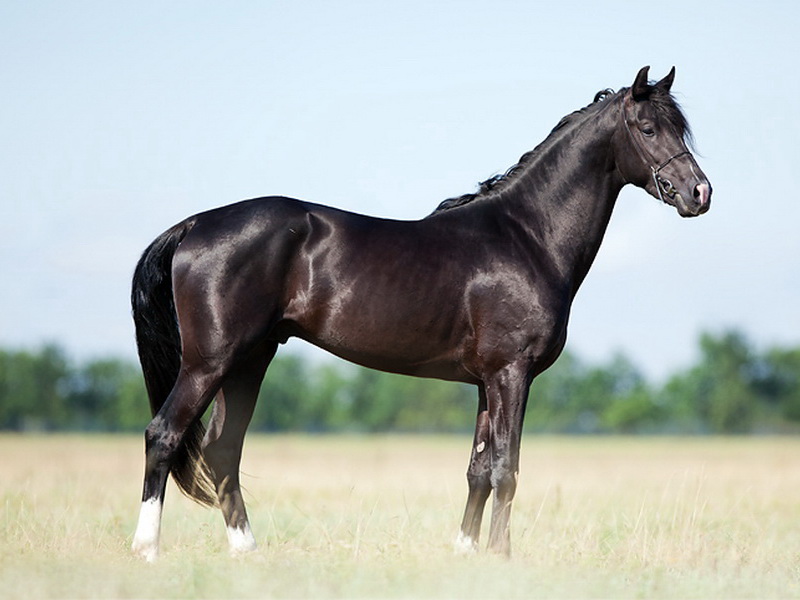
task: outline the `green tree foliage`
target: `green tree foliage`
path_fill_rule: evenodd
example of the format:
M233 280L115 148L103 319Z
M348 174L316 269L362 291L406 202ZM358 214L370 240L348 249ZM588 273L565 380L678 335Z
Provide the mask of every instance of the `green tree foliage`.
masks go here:
M270 365L259 396L251 424L254 429L264 431L298 431L308 422L314 401L306 363L296 356L287 356L274 360Z
M617 354L605 365L587 366L569 352L565 352L552 367L538 378L534 383L528 405L528 429L562 433L644 432L657 430L663 415L643 375L627 358Z
M474 400L475 392L470 386L393 375L350 365L333 366L328 364L313 368L296 356L277 357L270 366L260 393L251 429L265 431L356 431L377 432L396 431L413 432L458 431L471 429L475 406Z
M703 334L700 339L700 360L694 367L671 378L667 383L662 394L662 400L672 414L679 418L682 425L679 429L699 432L724 433L746 433L754 429L763 398L759 391L759 367L769 369L763 358L757 357L745 337L740 332L730 331L719 335Z
M700 336L696 363L675 373L660 386L651 385L632 361L618 354L601 364L588 364L568 351L532 385L525 425L528 431L562 433L701 433L800 432L800 348L771 348L759 352L741 332L728 331ZM258 399L251 426L251 431L472 432L477 404L477 392L474 386L381 373L338 362L311 363L293 355L279 355L270 365ZM37 351L0 350L0 430L142 431L151 417L139 366L130 361L109 358L73 364L61 349L50 344Z
M69 422L72 428L90 431L128 431L142 429L149 420L149 407L143 382L138 368L131 363L112 359L92 361L74 370L66 379L66 400L70 410Z
M466 431L474 428L474 419L477 403L476 390L470 386L440 381L432 381L383 373L362 368L357 368L350 389L345 395L349 397L350 410L355 422L368 431L401 431L405 432Z
M781 348L772 348L762 355L758 360L753 370L752 385L754 392L758 394L761 400L760 405L764 413L761 420L768 423L767 428L771 430L781 430L787 428L793 428L800 423L800 348L787 349Z
M70 365L64 352L56 346L48 345L37 352L21 351L0 351L0 429L13 431L42 430L120 431L141 430L149 420L149 407L139 367L129 361L110 359L91 361L77 367Z
M64 425L69 417L69 411L65 401L64 384L68 375L67 361L62 351L55 346L46 346L37 353L26 352L0 351L0 425L3 429L18 430L57 428Z

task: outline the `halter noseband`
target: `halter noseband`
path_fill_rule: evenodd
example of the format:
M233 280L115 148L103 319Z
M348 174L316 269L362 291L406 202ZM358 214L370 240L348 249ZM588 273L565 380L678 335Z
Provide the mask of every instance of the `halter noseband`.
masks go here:
M691 155L690 150L684 150L671 156L657 166L652 165L645 152L636 139L627 121L625 111L624 98L621 104L621 114L622 120L629 134L634 147L646 165L650 168L657 193L660 201L666 203L662 194L662 188L665 195L672 201L678 193L670 180L660 176L659 172L671 162L685 155Z

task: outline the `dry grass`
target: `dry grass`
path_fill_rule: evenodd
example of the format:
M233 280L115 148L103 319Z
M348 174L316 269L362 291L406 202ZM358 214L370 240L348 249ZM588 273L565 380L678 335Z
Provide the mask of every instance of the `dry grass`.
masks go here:
M237 559L228 558L221 516L186 501L170 486L164 518L162 557L157 565L146 565L130 556L128 548L137 515L142 471L142 441L128 437L0 437L0 597L31 598L382 597L505 598L738 598L798 597L800 589L800 440L779 438L695 439L599 438L526 438L513 524L514 557L508 561L485 554L456 558L451 549L466 497L465 468L469 442L467 438L405 437L356 438L250 437L243 466L253 526L262 548L253 555Z

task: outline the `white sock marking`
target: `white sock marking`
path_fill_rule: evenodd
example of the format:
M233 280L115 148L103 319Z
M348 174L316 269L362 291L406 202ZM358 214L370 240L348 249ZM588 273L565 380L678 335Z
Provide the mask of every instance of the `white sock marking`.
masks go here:
M228 541L231 554L235 555L252 551L257 548L256 541L248 523L246 523L243 528L235 527L228 527L227 530Z
M160 500L153 498L142 502L137 526L132 545L133 551L148 562L155 562L158 556L162 506Z
M463 532L459 532L458 536L455 542L454 547L456 553L461 555L472 554L478 551L477 543L469 536L465 536Z

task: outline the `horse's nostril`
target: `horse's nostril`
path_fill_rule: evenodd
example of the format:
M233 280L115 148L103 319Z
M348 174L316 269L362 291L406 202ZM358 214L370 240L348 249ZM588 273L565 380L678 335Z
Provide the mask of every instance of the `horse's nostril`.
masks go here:
M696 185L693 190L693 196L700 206L706 205L709 201L710 197L710 186L706 183L702 183Z

